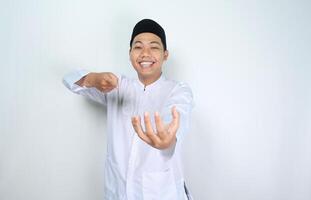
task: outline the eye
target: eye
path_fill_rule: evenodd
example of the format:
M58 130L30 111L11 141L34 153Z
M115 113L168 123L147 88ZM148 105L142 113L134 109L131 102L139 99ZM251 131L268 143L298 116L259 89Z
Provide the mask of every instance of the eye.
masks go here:
M138 50L143 48L140 46L134 46L133 49L138 49Z
M153 46L152 48L151 46L151 49L155 49L156 50L161 49L157 46Z

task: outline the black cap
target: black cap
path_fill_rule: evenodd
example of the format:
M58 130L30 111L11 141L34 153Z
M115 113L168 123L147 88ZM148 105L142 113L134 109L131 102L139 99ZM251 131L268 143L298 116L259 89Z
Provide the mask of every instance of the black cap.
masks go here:
M150 19L143 19L136 24L133 30L130 42L130 47L132 47L132 43L134 39L138 34L148 32L148 33L152 33L156 35L160 38L165 50L167 50L166 42L166 38L164 29L156 22Z

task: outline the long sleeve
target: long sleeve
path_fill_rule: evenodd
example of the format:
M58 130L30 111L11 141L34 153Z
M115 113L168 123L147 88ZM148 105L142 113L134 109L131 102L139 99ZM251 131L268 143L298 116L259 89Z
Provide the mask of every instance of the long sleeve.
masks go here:
M176 137L177 137L177 145L181 144L185 135L189 130L190 126L190 119L191 111L193 107L193 97L192 92L190 88L187 84L183 83L178 83L176 87L174 88L165 104L165 105L161 113L162 116L165 123L170 123L172 119L172 117L171 110L173 106L176 106L177 110L180 114L180 122Z
M63 84L71 91L77 94L84 96L102 104L107 104L107 98L106 93L101 92L95 88L93 87L86 87L84 86L82 87L76 84L74 84L89 73L89 71L81 69L82 70L76 70L67 74L63 77Z

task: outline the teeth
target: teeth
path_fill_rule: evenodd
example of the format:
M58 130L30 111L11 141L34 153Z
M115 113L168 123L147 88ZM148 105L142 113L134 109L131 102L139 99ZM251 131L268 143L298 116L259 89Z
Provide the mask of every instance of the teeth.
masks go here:
M153 63L154 62L150 62L144 61L146 62L141 62L140 64L143 68L150 67Z

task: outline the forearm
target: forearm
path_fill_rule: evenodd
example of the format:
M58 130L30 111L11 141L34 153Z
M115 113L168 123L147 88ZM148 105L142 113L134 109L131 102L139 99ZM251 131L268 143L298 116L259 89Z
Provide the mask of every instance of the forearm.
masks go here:
M81 79L74 83L82 87L84 86L89 87L96 87L97 83L101 81L99 80L104 80L105 78L105 74L107 73L99 73L91 72L89 73L81 78Z
M87 76L92 73L86 70L75 70L70 73L66 74L63 79L63 82L66 87L71 91L75 93L89 98L93 100L106 105L106 100L107 102L106 95L101 91L94 87L88 87L84 84Z
M103 72L99 73L91 72L84 76L79 80L74 83L82 87L84 86L87 87L94 87L103 92L108 92L117 87L118 81L118 80L117 76L110 72Z

